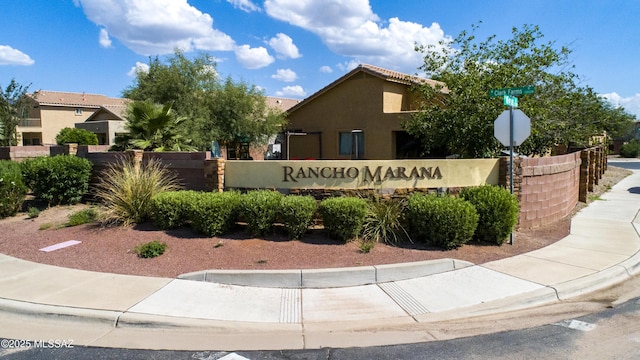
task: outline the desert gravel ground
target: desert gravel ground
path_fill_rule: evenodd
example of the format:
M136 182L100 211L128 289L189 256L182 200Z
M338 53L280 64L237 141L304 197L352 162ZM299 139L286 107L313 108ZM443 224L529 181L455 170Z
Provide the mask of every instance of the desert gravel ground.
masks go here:
M360 252L359 242L355 241L345 244L329 240L321 229L313 229L301 240L289 241L285 235L277 233L270 237L262 239L253 238L242 228L230 236L209 238L185 228L169 231L160 231L151 224L143 224L130 227L103 227L98 224L88 224L72 227L62 227L67 221L70 214L89 205L80 204L71 206L59 206L44 209L38 217L30 219L24 212L13 217L0 220L0 253L35 262L85 270L147 276L174 277L182 273L210 269L299 269L345 267L387 264L445 258L453 258L479 264L531 251L558 241L569 233L571 215L553 224L541 228L515 231L513 246L506 243L501 246L467 244L455 250L445 251L419 244L407 244L392 246L379 243L368 253ZM592 195L590 201L600 201L596 198L631 172L611 165ZM153 240L167 242L168 248L163 255L150 259L139 258L133 250L136 246ZM49 252L43 252L39 249L69 240L80 240L80 244ZM574 213L587 204L579 203Z

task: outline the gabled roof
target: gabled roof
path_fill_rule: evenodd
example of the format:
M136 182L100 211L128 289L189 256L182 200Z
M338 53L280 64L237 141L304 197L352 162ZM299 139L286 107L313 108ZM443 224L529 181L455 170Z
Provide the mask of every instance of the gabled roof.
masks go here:
M28 95L28 96L41 105L58 106L98 108L107 105L125 105L128 100L121 98L111 98L104 95L95 94L64 92L40 90Z
M429 84L434 87L439 85L442 86L442 92L447 93L446 84L441 82L395 71L367 64L360 64L359 66L349 72L310 96L288 110L289 114L310 101L318 97L348 79L359 73L363 72L379 78L386 81L400 83L409 86L414 85Z
M301 102L301 100L288 98L276 97L266 96L266 102L267 106L272 108L276 108L284 112L288 110L292 107Z
M93 113L86 121L92 121L96 118L101 114L105 112L112 115L112 120L125 120L125 116L127 108L126 104L121 105L109 105L101 106L99 110Z

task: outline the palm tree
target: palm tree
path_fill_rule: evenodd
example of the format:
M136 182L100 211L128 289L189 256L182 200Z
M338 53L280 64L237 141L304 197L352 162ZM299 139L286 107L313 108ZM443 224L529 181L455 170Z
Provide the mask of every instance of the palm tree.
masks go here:
M114 149L119 150L129 149L133 148L148 151L196 151L195 147L190 145L191 140L185 138L180 127L187 118L178 116L172 108L173 103L165 104L164 106L151 103L147 101L136 101L130 104L126 118L127 122L125 127L129 132L117 138Z

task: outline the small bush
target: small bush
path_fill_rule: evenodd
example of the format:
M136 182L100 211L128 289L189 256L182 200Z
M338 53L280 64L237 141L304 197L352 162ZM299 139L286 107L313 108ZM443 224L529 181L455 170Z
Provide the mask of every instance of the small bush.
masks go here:
M395 200L384 200L379 198L375 198L367 202L367 210L362 229L362 235L364 239L375 242L383 242L394 245L406 239L411 240L403 225L404 221L404 207L403 202Z
M290 239L301 239L308 229L312 221L314 215L317 209L317 204L315 199L311 196L297 196L291 195L282 197L280 204L280 217L283 221L284 227Z
M460 197L474 205L479 216L479 223L474 235L474 239L478 241L501 245L506 239L512 231L518 220L519 206L515 197L506 189L495 186L487 185L483 186L464 188L460 193Z
M359 248L361 253L365 254L370 252L374 248L377 243L376 241L367 240L363 240L360 244Z
M240 202L240 214L247 223L248 230L254 237L263 236L272 234L282 196L279 192L268 190L254 190L241 195Z
M211 237L227 234L233 230L239 212L240 202L240 193L231 191L233 192L211 193L200 193L194 202L194 206L190 208L189 219L193 228L197 231Z
M163 242L162 243L156 240L134 247L134 251L139 257L144 258L151 258L159 256L163 254L167 248L167 244Z
M0 160L0 218L3 218L16 215L21 208L27 193L27 188L23 181L20 164L12 161L4 160Z
M137 167L130 161L121 158L119 162L112 164L101 173L100 180L96 187L96 196L102 200L106 209L103 221L119 223L126 225L133 223L142 223L150 218L152 211L152 198L157 194L164 192L177 190L179 186L175 174L169 171L159 162L152 159L145 165Z
M75 226L90 223L96 220L97 214L95 210L91 208L87 208L73 213L69 217L68 221L66 224L67 227Z
M38 217L40 213L40 209L39 209L36 207L29 207L27 214L28 214L28 218L33 219Z
M640 141L634 139L629 142L622 145L620 149L620 156L624 158L634 158L638 157L639 154L640 156Z
M472 204L461 199L447 196L443 197L439 197L434 195L414 194L408 198L407 206L411 229L414 239L420 239L436 246L446 249L452 249L457 248L471 240L478 224L479 216Z
M89 182L91 174L92 164L89 160L71 155L60 155L51 157L40 157L26 160L21 163L23 176L36 198L46 201L49 205L70 204L78 203L87 192L89 187Z
M320 205L320 211L322 216L325 229L330 237L337 240L346 242L358 236L362 228L366 214L366 200L354 197L339 197L337 198L331 198L323 200Z
M56 136L56 144L61 145L71 143L75 143L79 145L98 145L98 139L96 134L92 132L85 129L71 128L63 128Z
M151 200L151 205L152 221L161 229L166 230L176 228L186 224L188 220L191 209L199 195L198 192L190 190L186 191L170 191L159 193L153 196Z

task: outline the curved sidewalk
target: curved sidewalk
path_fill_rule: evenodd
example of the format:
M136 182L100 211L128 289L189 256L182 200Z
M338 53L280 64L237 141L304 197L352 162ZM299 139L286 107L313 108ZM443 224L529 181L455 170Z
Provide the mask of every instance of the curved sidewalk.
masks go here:
M477 265L451 259L391 266L322 270L269 272L248 276L239 271L228 274L206 272L184 275L188 278L217 282L121 275L82 271L29 262L0 254L0 338L73 340L74 344L108 347L187 350L214 350L292 349L381 345L435 340L438 336L429 330L429 325L437 322L511 311L560 301L613 285L640 273L640 239L637 228L640 224L640 161L623 159L609 164L632 168L634 172L572 218L570 235L550 246L514 257ZM243 282L245 286L228 284Z

